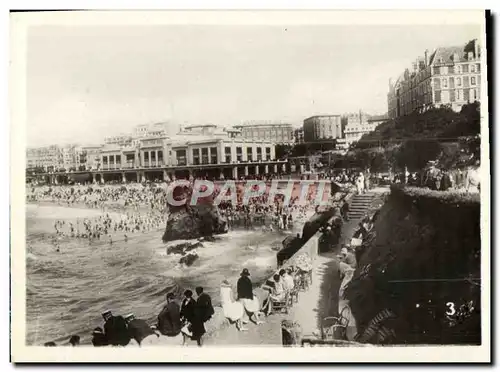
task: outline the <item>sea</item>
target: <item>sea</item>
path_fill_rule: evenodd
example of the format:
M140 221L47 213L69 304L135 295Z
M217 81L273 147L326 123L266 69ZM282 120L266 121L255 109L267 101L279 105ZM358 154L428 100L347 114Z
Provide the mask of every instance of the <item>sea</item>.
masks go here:
M219 290L221 281L227 279L235 286L242 268L248 268L255 285L264 282L276 269L276 252L287 235L282 232L239 230L220 235L215 242L205 242L197 251L199 257L190 268L179 264L180 256L166 254L166 244L162 242L163 228L151 232L131 234L127 242L117 241L110 245L108 241L100 241L89 244L88 240L71 238L55 238L54 221L59 220L76 223L77 219L94 218L102 214L101 210L49 205L26 204L27 241L26 246L26 270L27 280L26 307L26 345L42 345L46 342L53 341L60 345L66 344L72 334L80 335L82 344L90 344L92 330L103 323L101 313L109 309L115 314L135 313L136 317L154 323L165 302L166 293L173 292L180 296L184 290L201 286L212 297L214 305L219 305ZM109 213L114 218L120 213Z

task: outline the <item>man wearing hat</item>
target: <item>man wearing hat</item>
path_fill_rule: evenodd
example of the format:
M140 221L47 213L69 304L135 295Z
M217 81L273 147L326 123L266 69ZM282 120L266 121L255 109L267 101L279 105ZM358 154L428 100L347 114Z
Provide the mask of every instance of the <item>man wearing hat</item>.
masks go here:
M102 316L105 322L104 327L104 335L108 341L109 345L118 346L125 346L129 344L130 338L128 332L127 326L125 320L122 316L114 316L110 310L103 312Z
M157 342L159 335L154 332L152 328L148 325L146 321L142 319L137 319L133 313L126 316L125 319L131 339L134 339L140 346L147 345L151 345Z

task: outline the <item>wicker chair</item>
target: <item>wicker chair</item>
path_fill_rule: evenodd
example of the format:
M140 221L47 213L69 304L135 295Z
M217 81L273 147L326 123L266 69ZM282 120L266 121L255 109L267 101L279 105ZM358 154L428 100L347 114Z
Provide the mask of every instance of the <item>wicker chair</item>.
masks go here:
M289 304L290 302L289 295L288 291L285 295L284 299L281 301L277 301L275 300L270 297L269 299L271 302L271 313L279 312L283 312L284 309L285 314L288 314L289 310Z
M349 309L346 307L344 307L338 317L327 317L323 319L321 331L321 338L324 340L331 340L338 339L345 340L347 339L346 334L347 328L349 324L349 318L346 317L345 312Z

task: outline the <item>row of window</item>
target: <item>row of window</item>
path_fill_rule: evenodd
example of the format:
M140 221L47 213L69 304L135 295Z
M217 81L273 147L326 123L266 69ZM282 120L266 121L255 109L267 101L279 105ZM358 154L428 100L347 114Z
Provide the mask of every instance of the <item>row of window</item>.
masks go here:
M459 89L455 90L445 91L435 90L435 103L443 103L461 101L474 101L479 99L479 93L478 89Z
M194 149L192 150L193 162L194 165L207 164L217 164L218 157L217 156L217 148L215 147L210 147L210 156L209 153L209 148L201 148L201 152L200 153L200 149ZM179 160L179 151L177 151L178 162ZM184 155L185 157L185 151L184 153L181 160L183 160Z
M469 73L473 73L480 72L480 64L478 63L474 63L470 64L458 64L450 66L434 66L433 71L434 75L456 74Z
M269 138L277 137L284 138L290 138L294 135L291 131L287 131L275 130L276 131L268 130L262 130L260 131L256 130L250 131L250 130L245 132L245 135L254 138L262 138L260 137Z
M476 86L479 80L479 76L465 76L461 77L452 78L454 77L446 78L441 79L437 78L434 79L434 89L449 88L447 87L453 88L456 86L460 87L463 84L466 89L470 86Z
M121 163L121 155L111 155L109 156L103 156L102 158L103 164L107 164L109 160L110 165L111 164L117 163L117 164Z
M448 88L448 87L452 88L464 86L466 88L476 86L479 82L479 76L464 76L462 77L436 78L434 78L434 88L437 89ZM400 98L405 102L409 102L415 99L420 96L431 92L430 80L425 84L420 84L417 88L403 94Z

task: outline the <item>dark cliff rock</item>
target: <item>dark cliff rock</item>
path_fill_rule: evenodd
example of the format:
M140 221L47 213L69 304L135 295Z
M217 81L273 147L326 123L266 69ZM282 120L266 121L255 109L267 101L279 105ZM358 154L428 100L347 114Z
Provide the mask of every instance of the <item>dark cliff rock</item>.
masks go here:
M201 242L197 241L198 242L184 242L167 247L167 254L178 254L183 255L192 250L198 248L203 247L203 245Z
M198 258L199 257L197 253L195 252L190 252L181 258L179 261L180 264L183 264L187 266L191 266Z
M196 239L202 237L206 237L227 232L227 221L219 213L218 209L214 206L211 198L204 198L195 205L169 206L169 214L166 225L165 231L162 238L163 242L184 239ZM184 189L184 190L174 194L174 199L180 199L185 197L190 201L190 189Z

